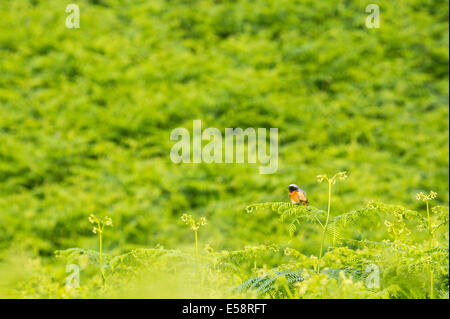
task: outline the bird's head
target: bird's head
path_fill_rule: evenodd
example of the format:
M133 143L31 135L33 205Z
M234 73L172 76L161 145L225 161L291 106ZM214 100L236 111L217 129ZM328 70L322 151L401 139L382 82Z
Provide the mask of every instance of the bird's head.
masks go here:
M300 188L295 184L291 184L288 186L289 192L298 191Z

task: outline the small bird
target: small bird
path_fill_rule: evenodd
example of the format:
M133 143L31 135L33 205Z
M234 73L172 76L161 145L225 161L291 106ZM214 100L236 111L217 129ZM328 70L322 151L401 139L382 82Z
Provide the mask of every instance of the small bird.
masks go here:
M288 188L289 190L289 198L293 204L299 205L302 204L305 206L306 206L310 203L309 202L307 198L306 193L295 184L291 184Z

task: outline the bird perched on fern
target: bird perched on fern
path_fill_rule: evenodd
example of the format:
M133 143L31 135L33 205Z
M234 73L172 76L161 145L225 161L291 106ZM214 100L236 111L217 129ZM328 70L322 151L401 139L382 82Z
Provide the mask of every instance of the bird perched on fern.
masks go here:
M289 198L293 204L299 205L301 204L305 206L306 206L310 203L309 202L307 198L306 193L295 184L292 184L288 186L289 192Z

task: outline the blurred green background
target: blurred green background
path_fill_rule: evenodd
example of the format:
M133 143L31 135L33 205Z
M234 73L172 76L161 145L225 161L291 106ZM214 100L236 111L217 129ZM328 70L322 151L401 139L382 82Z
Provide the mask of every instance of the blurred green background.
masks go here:
M285 227L277 222L278 216L269 213L251 216L242 213L248 204L269 201L288 201L287 185L295 183L305 190L312 205L326 209L327 186L316 182L316 175L346 170L350 177L335 188L332 214L337 215L363 206L371 199L415 209L425 208L414 196L418 191L435 190L439 195L437 204L448 205L449 173L448 0L379 1L381 22L380 29L366 29L366 6L373 1L253 0L70 0L1 0L0 5L0 260L20 251L50 261L54 251L75 246L96 249L97 242L87 218L91 213L112 216L115 230L105 233L105 251L119 253L131 248L162 246L172 248L192 245L192 233L182 226L180 217L183 213L207 217L209 224L201 233L201 245L208 244L217 249L238 249L247 244L282 243L290 240ZM170 132L178 126L191 130L194 119L202 120L203 127L217 127L223 132L226 127L279 128L279 169L274 175L260 175L256 164L173 164L170 159ZM66 6L70 3L79 4L81 29L66 29ZM317 243L293 239L299 249L308 254L317 252Z

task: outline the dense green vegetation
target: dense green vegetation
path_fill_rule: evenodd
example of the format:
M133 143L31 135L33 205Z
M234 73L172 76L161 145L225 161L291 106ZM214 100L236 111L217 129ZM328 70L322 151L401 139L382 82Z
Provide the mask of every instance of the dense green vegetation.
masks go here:
M252 0L1 0L0 13L0 296L33 298L90 297L178 297L399 298L448 298L449 105L448 70L448 1L419 0L403 1L380 1L381 28L366 29L366 5L375 1ZM191 130L194 119L201 119L204 127L279 128L279 170L273 175L259 175L258 164L174 164L170 159L170 132L179 126ZM317 183L316 175L348 171L348 178L334 185L328 226L324 232L329 194L326 185ZM294 182L307 192L311 206L304 208L288 204L287 186ZM111 217L113 226L102 230L102 266L100 270L99 238L88 221L90 215ZM66 29L66 7L70 2L80 5L81 29ZM81 280L79 289L65 289L66 265L81 265ZM205 216L207 223L198 230L198 255L195 248L194 234L180 217L191 214L196 222ZM367 265L380 267L380 288L367 288ZM438 197L429 201L416 200L416 193L437 191Z

